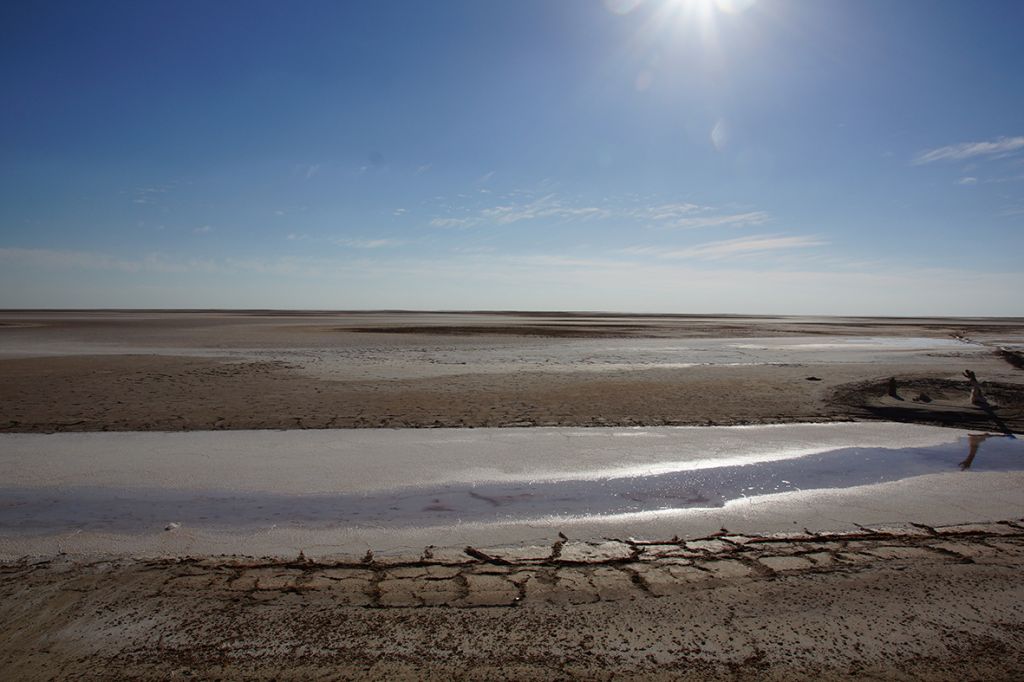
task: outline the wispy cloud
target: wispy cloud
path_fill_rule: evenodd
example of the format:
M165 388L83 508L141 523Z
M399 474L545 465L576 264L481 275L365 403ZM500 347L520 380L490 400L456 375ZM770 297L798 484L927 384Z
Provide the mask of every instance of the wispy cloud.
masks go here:
M206 234L212 232L213 228L208 224L193 229L192 232L195 234Z
M173 188L174 184L167 184L163 185L158 185L136 188L134 191L135 197L132 201L136 204L144 205L155 204L159 198Z
M461 228L470 227L479 223L475 218L432 218L429 223L430 227L447 228Z
M978 183L978 178L971 176L966 176L961 178L955 183L961 185L974 185Z
M472 214L455 217L438 217L431 220L429 224L433 227L448 228L464 228L485 225L508 225L524 221L543 219L551 219L562 222L610 217L611 213L608 209L600 207L571 205L552 193L531 201L521 202L512 202L480 209Z
M686 228L727 227L740 227L761 225L769 221L770 217L766 212L760 211L717 215L710 215L681 218L670 223L673 227Z
M681 203L671 203L635 208L624 213L638 219L670 227L687 228L726 227L740 227L760 225L769 222L772 217L765 211L722 212L722 209L710 206L685 202Z
M520 222L546 219L561 222L612 219L642 223L658 227L688 229L718 227L746 227L760 225L771 221L771 216L765 211L724 212L719 208L687 202L665 203L636 206L631 200L621 203L604 202L600 205L584 204L563 198L553 192L537 198L506 196L506 203L480 209L462 216L436 217L429 222L432 227L447 228L463 228L490 225L508 225Z
M336 245L349 248L366 249L374 249L400 246L406 243L405 241L393 239L344 239L340 238L331 240Z
M585 219L605 217L609 216L609 211L602 208L590 206L575 206L567 205L554 194L549 194L541 198L524 204L508 204L485 209L479 213L482 221L500 224L510 224L526 220L533 220L541 218L553 218L563 220Z
M647 206L634 209L629 212L637 218L656 221L681 219L697 213L705 212L711 210L711 207L685 202L681 203L668 203L652 206Z
M1024 135L1015 137L1000 137L990 141L960 143L920 152L913 160L914 165L921 165L940 161L951 160L956 161L979 157L989 157L1013 153L1024 149Z
M719 260L763 255L768 253L815 247L825 245L825 242L815 237L805 236L760 235L753 237L748 237L710 242L680 249L667 249L663 247L643 246L626 248L623 252L632 255L645 255L668 259Z

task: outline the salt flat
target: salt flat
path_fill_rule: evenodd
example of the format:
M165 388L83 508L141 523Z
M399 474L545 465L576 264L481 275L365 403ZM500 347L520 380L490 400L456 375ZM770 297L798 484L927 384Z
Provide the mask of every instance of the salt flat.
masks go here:
M579 538L700 536L725 527L733 531L854 528L858 524L912 521L931 525L1013 517L1024 508L1024 444L1000 434L975 442L972 457L969 433L927 426L883 424L791 424L741 427L689 427L181 432L173 433L8 434L0 436L0 465L6 473L0 491L8 503L0 512L0 546L4 557L49 553L148 554L344 555L366 551L409 553L427 545L549 543L563 531Z
M1024 429L1021 369L996 349L1024 339L1023 320L534 314L14 311L0 314L0 615L0 667L21 680L62 677L295 677L454 678L470 670L493 677L551 679L616 675L723 677L766 669L777 677L921 676L942 679L1020 677L1024 483L1022 443L1009 435ZM991 402L986 408L972 404L964 369L976 371Z

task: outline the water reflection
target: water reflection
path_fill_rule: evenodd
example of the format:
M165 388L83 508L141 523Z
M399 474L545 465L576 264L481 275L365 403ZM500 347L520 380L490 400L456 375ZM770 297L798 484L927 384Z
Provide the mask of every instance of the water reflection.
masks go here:
M970 469L982 443L991 438L1001 438L1016 439L1012 434L1001 434L1001 435L986 433L980 434L970 434L967 436L969 447L967 458L959 464L960 469L965 471Z
M393 489L370 494L283 495L272 493L249 493L90 488L48 489L9 488L0 492L0 530L7 532L62 532L75 529L126 532L153 532L173 521L188 527L264 528L275 525L293 525L314 528L372 525L390 527L520 520L558 515L593 516L673 509L721 507L731 500L802 490L850 488L957 470L994 472L1024 470L1024 444L1011 435L970 434L958 441L937 446L896 449L854 447L821 452L796 458L638 476L583 480L501 482Z

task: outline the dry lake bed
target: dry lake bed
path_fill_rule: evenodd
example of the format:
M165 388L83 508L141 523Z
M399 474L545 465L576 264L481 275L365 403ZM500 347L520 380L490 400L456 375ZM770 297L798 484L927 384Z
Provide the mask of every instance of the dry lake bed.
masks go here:
M651 316L581 314L0 311L0 665L18 679L151 677L596 679L626 676L689 679L837 678L1018 679L1024 672L1024 447L1017 438L1024 424L1024 320ZM976 371L988 403L972 404L965 369Z

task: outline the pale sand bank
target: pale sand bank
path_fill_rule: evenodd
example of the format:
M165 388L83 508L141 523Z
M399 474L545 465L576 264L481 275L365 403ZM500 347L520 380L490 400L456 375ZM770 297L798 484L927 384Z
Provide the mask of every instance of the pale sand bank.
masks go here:
M2 493L11 504L0 510L0 557L13 558L27 554L233 554L295 556L361 555L368 549L385 554L420 552L423 547L525 543L551 544L562 531L578 538L698 536L726 527L737 531L856 528L856 524L910 521L933 525L979 518L1010 518L1024 508L1024 443L999 435L972 441L970 432L924 426L866 423L717 427L264 431L162 433L10 434L0 436L0 465L6 471Z

